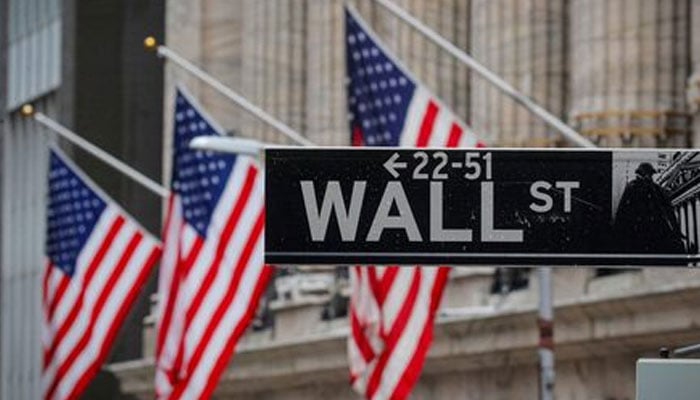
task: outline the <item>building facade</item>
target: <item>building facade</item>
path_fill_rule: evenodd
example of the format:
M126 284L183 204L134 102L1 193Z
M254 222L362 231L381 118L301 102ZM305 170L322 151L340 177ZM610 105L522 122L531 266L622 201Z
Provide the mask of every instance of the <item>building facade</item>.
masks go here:
M602 147L686 147L698 145L700 113L700 2L693 0L393 0ZM339 0L168 0L166 10L165 43L319 145L349 145L344 86L343 2ZM642 356L655 356L659 347L696 343L699 337L700 275L696 269L650 268L619 271L563 268L554 271L556 381L555 394L558 399L632 399L635 395L635 361ZM436 337L413 398L503 399L537 397L537 283L527 270L501 270L490 267L454 268L436 327ZM348 383L346 349L347 276L341 267L281 266L259 321L246 336L217 390L217 398L270 399L355 398ZM553 147L564 143L554 131L371 0L358 0L351 2L400 59L491 146ZM174 85L185 85L230 133L274 143L287 143L284 138L178 68L166 63L164 94L164 175L168 170ZM143 399L153 397L153 370L152 357L109 366L120 379L122 390ZM698 231L697 195L679 192L674 203L688 233ZM153 318L144 319L145 354L152 354Z
M47 130L18 112L23 103L33 103L34 107L156 179L160 176L160 151L151 151L162 143L161 108L163 92L161 63L141 50L144 35L162 32L164 25L164 5L159 1L8 0L0 3L0 337L0 399L41 399L41 276L46 263L43 255L48 148L50 144L61 145L87 171L90 176L152 232L159 232L161 201L99 162L56 138ZM123 328L111 358L115 361L142 357L141 332L142 320L149 307L149 293L144 293ZM88 391L95 397L104 397L118 388L113 377L103 376Z

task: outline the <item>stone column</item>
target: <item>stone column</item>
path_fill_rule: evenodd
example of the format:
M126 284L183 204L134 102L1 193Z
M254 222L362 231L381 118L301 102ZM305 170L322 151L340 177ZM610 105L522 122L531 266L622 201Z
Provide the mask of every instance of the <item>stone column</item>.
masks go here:
M694 207L694 200L692 199L686 203L687 213L687 229L686 233L688 248L695 248L696 243L696 239L695 235L697 231L697 228L695 224L697 210Z
M321 145L347 145L350 137L346 120L343 118L346 108L344 83L345 77L344 50L344 18L342 14L342 2L338 0L309 0L307 12L307 30L308 28L306 59L307 70L306 75L306 126L309 138L315 143Z
M565 0L471 0L471 44L472 56L555 115L563 117L564 110L565 58L566 50L564 42L567 27ZM477 76L473 76L471 92L472 124L475 130L488 144L504 146L552 146L561 142L561 136L512 100L503 95L491 84Z
M602 146L685 147L689 142L689 118L685 101L686 80L689 70L688 0L658 0L610 1L570 0L571 27L570 42L570 119L577 129Z
M243 24L244 16L241 11L244 6L244 0L202 0L201 17L201 65L212 75L235 91L242 92L243 42ZM238 131L237 134L246 134L241 131L241 116L243 111L231 101L207 85L202 85L200 99L207 112L211 114L223 128L229 131Z
M306 108L310 112L306 115L305 123L310 135L310 140L317 143L321 138L320 131L325 119L324 95L323 91L325 76L328 72L324 66L325 46L329 44L326 37L328 30L327 22L324 17L327 5L324 0L310 0L305 21L308 34L306 40L305 63L308 69L304 75L306 96Z
M285 62L282 58L282 44L280 41L287 27L280 20L280 14L284 12L281 1L277 0L261 1L265 4L264 21L264 35L262 39L264 48L263 62L264 68L264 86L261 102L262 108L276 118L284 121L280 115L280 105L279 96L284 89L286 76L284 69ZM267 125L263 125L263 139L268 142L275 143L287 143L286 138L277 131Z
M275 71L277 67L275 55L274 40L276 33L275 25L277 8L274 1L259 1L256 10L257 11L256 22L258 25L259 36L246 39L258 42L259 56L257 66L260 81L259 86L256 91L256 103L263 109L272 114L274 105L274 83ZM273 141L275 133L265 124L259 122L257 130L261 140L268 142Z
M348 145L350 142L347 114L347 98L345 86L346 67L345 64L345 47L339 44L345 42L345 18L343 6L343 2L339 0L333 0L331 3L329 19L330 18L331 35L330 38L332 44L329 50L330 73L331 73L329 89L329 106L333 111L330 116L329 125L325 136L327 139L320 142L326 145ZM340 136L337 132L341 132Z
M458 61L454 61L452 68L454 71L454 80L451 82L454 88L452 103L453 108L460 117L464 118L467 123L471 125L470 114L470 69ZM467 52L471 52L470 39L470 30L472 22L471 15L471 7L470 0L455 0L453 9L446 12L452 12L453 26L452 30L453 34L452 42L456 45ZM449 18L449 14L444 17ZM481 133L476 132L478 136Z
M683 234L687 234L688 230L687 221L687 212L686 205L683 203L678 206L679 213L680 215L679 220L680 218L680 227L681 231Z
M697 147L700 142L700 1L691 1L690 25L691 47L692 74L688 81L688 100L693 117L693 133L691 143L693 147Z
M695 237L695 241L696 245L700 248L700 197L696 197L696 198L692 200L694 209L694 216L695 218L694 223L696 227Z
M290 87L288 95L289 97L289 122L290 126L299 132L304 132L308 129L305 121L307 108L305 103L307 79L306 76L308 69L306 57L307 45L307 19L308 5L306 1L295 1L289 3L290 23L290 30L289 34L290 46Z
M242 76L246 78L241 80L241 94L251 99L255 89L255 85L256 77L252 75L255 68L253 60L255 53L255 43L247 38L255 34L255 25L252 20L254 17L254 8L257 3L253 0L243 0L243 5L240 11L243 15L242 28L242 60L241 64ZM254 119L245 113L241 113L238 127L242 134L247 137L255 137L253 134L254 129L253 125Z
M264 26L266 2L254 0L244 0L244 6L242 12L244 16L243 27L243 60L242 67L243 73L242 94L255 103L261 105L264 94L265 72L264 52L265 36ZM263 126L256 117L246 114L241 117L241 128L244 136L260 139L264 139L263 134Z
M315 41L308 41L307 30L318 29L318 25L309 23L307 16L309 10L322 12L331 8L326 2L317 1L311 8L308 1L274 0L266 1L238 0L227 5L230 10L225 13L238 15L223 36L231 36L231 46L236 46L234 57L235 61L229 62L228 71L222 71L222 75L231 77L227 82L247 98L273 116L301 133L306 132L307 88L311 87L315 95L324 95L332 91L312 87L317 81L309 82L309 75L316 79L317 75L310 75L314 69L328 64L328 59L322 62L321 58L307 60L307 52L317 50L318 46L334 50L339 47L330 41L341 39L338 35L321 35ZM229 120L235 119L243 136L256 138L272 143L289 144L290 140L248 113L229 114ZM318 113L335 113L335 107L326 102L318 109ZM323 24L329 24L331 13L326 11ZM207 57L211 59L217 56L208 52ZM333 1L334 6L340 8L339 1ZM337 84L342 86L342 76ZM331 28L324 28L327 34ZM207 0L219 2L223 0ZM332 76L331 72L324 76Z

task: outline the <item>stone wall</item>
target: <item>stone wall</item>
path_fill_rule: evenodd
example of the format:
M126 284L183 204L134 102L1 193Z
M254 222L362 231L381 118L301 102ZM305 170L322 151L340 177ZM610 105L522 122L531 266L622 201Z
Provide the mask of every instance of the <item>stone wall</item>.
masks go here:
M307 42L300 44L300 48L306 47L306 53L305 64L299 68L298 73L305 73L304 87L299 90L305 97L306 111L304 115L306 123L304 128L312 142L321 145L349 145L349 136L347 130L345 90L344 86L345 78L345 49L340 43L344 43L344 36L342 1L338 0L313 0L309 2L306 28L307 32Z
M565 110L565 95L564 90L566 75L565 67L566 57L566 2L562 0L472 0L471 15L471 50L474 57L513 86L539 103L555 115L562 117ZM482 134L486 142L498 146L521 147L546 147L553 146L560 142L560 137L542 122L479 76L472 78L471 102L472 106L472 121L476 132Z
M169 46L203 67L214 76L271 114L320 145L348 145L344 81L345 71L343 39L343 2L339 0L271 0L262 2L251 0L196 0L191 2L173 1L169 8L166 41ZM351 2L373 25L392 50L398 54L402 61L465 121L469 121L469 73L467 68L433 44L369 0ZM176 67L169 66L165 82L183 84L196 94L207 109L226 129L242 136L256 138L272 143L290 143L285 138L214 91L189 77ZM441 0L437 2L410 1L404 4L433 28L466 50L469 46L469 3L461 0ZM166 88L166 107L171 107L172 89ZM166 108L166 124L170 127L169 115Z
M686 104L686 82L690 69L689 60L690 38L688 13L690 5L689 0L666 0L605 1L571 0L570 5L571 26L570 39L570 119L576 128L602 146L685 147L689 144L690 122Z
M694 270L667 268L638 270L610 276L596 276L591 269L559 269L554 274L555 312L556 398L565 400L590 399L634 399L636 358L656 355L660 346L677 347L697 340L697 328L700 324L700 275ZM533 281L527 289L506 294L491 294L480 273L453 273L446 298L448 304L463 297L457 288L471 288L460 310L453 310L450 315L441 314L436 325L435 337L414 395L417 399L528 399L537 397L537 339L536 310L538 287ZM346 319L301 324L286 323L267 330L246 335L217 389L217 399L271 399L356 398L347 383L348 375L346 352ZM153 359L112 365L110 369L120 377L123 391L144 399L152 398ZM312 308L285 308L280 319L286 321L307 319Z
M586 0L442 0L436 1L402 0L397 3L483 63L540 104L604 146L687 146L690 142L691 121L689 111L697 109L698 75L699 51L691 52L692 38L691 9L697 14L698 4L689 0L590 1ZM261 2L252 0L198 0L190 2L169 1L167 44L208 69L213 75L320 145L347 145L345 108L342 4L341 0L273 0ZM563 143L558 134L478 76L470 76L467 68L371 0L356 0L351 2L410 70L475 129L488 144L511 146L551 146ZM239 109L225 98L170 67L166 82L183 82L201 96L203 102L226 129L274 143L288 143L287 139Z
M342 41L343 28L342 2L338 0L271 0L267 1L247 0L197 0L193 1L172 1L168 11L167 44L209 72L218 79L272 115L318 144L327 145L347 144L344 91L344 48L335 44ZM255 138L271 143L288 144L289 140L240 108L220 94L196 81L176 67L169 65L166 80L166 123L171 127L168 110L172 107L172 87L179 82L195 93L209 113L231 134Z

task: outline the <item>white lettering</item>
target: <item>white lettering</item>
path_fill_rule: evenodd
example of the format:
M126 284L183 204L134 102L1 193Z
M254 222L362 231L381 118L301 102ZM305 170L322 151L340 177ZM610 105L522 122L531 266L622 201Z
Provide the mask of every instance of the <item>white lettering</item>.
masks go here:
M409 203L403 188L399 181L388 182L379 205L367 236L367 241L374 242L379 241L384 229L404 229L410 242L421 242L422 238L419 231ZM399 216L390 216L389 214L393 204L396 204Z
M516 229L494 229L494 186L493 182L481 182L481 238L482 242L523 242L523 231Z
M335 212L342 241L346 242L355 240L360 213L366 187L366 181L354 181L349 208L349 211L346 207L343 198L339 181L329 181L324 194L320 211L316 199L316 193L313 181L300 181L308 224L311 235L312 241L323 241L326 235L331 213L331 208Z
M571 212L572 189L577 189L580 187L580 183L577 181L559 181L555 184L557 188L563 189L564 193L564 212L568 213Z
M544 191L551 189L552 185L548 182L544 181L536 181L531 185L530 189L530 193L533 198L543 201L543 204L537 204L533 201L529 206L531 210L536 212L541 213L547 212L551 210L553 205L553 200L551 196Z
M444 229L443 204L443 183L433 181L430 185L430 240L438 242L471 242L472 238L472 230L468 229Z

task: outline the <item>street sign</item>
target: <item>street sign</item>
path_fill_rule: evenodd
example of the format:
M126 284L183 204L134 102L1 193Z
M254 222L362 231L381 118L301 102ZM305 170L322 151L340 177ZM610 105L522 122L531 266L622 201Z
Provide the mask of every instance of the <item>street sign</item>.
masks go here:
M520 150L343 148L319 148L315 149L271 148L266 150L266 219L265 258L267 263L327 264L526 265L692 265L697 261L700 220L700 153L693 150Z

